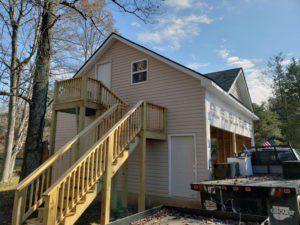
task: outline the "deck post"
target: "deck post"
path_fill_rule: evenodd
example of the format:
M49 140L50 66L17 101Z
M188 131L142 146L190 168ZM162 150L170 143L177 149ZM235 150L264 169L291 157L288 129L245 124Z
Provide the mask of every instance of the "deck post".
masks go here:
M16 190L15 192L13 209L12 218L12 225L22 225L24 221L23 221L22 217L24 214L25 209L26 205L27 192L26 193L25 189L24 189L20 191Z
M111 200L111 209L113 210L117 210L118 196L117 184L119 177L119 173L117 172L112 178L112 183Z
M84 106L81 106L79 110L79 119L77 115L78 121L78 129L77 131L78 133L82 131L85 127L85 110L86 110ZM76 154L75 158L76 160L79 159L79 158L81 154L80 155L80 150L83 145L83 138L81 138L78 143L76 149Z
M236 135L233 131L232 135L232 139L233 153L237 153L236 137Z
M127 208L127 204L128 198L127 199L128 189L128 162L125 162L125 163L122 168L122 180L121 197L121 205L123 208Z
M58 112L54 109L53 108L52 115L51 125L50 142L50 156L54 154L55 148L56 131L57 127L57 114Z
M111 189L112 169L113 152L114 148L114 133L113 133L109 136L109 140L108 147L106 157L106 166L104 178L103 189L102 193L101 210L101 214L100 223L101 225L105 225L109 223L110 215L110 207L111 193Z
M146 135L145 137L147 122L147 104L148 103L144 102L143 113L143 119L141 137L140 150L139 169L139 184L138 203L138 211L140 212L145 210L145 188L146 168Z
M59 189L56 189L51 195L43 196L45 203L43 214L43 225L50 225L57 224L56 220L57 216L58 199Z

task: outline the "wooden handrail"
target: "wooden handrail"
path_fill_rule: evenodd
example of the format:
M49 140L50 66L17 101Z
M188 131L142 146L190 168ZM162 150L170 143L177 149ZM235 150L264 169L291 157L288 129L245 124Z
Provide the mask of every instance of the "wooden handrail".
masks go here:
M48 189L53 181L54 175L60 178L60 174L54 174L58 168L54 168L54 165L60 163L60 161L65 164L69 162L64 162L63 157L73 151L76 144L80 142L81 139L86 136L92 136L96 141L106 133L122 116L122 111L120 104L116 104L108 110L87 127L62 147L52 156L22 181L17 185L15 195L15 202L19 202L16 204L14 204L13 221L12 225L19 225L27 219L43 202L42 193Z
M54 104L61 104L73 101L77 101L80 100L92 102L99 104L102 104L108 108L112 106L117 103L127 106L126 102L114 92L103 84L100 80L97 80L93 78L84 76L86 77L78 77L64 80L60 81L56 81L55 85L54 94Z
M112 90L103 84L103 82L99 80L89 77L88 78L88 79L99 83L103 86L103 88L117 99L118 99L119 102L124 105L128 105L124 99L123 99L119 96Z
M107 165L107 156L113 153L111 162L117 159L125 148L135 137L142 129L144 101L140 101L118 122L86 153L63 174L60 179L53 183L43 195L45 202L45 207L49 210L45 213L44 218L48 218L52 220L55 218L55 223L58 224L70 213L73 208L95 184L100 178L105 171L105 167L113 165ZM56 199L56 204L50 208L50 203L49 199ZM120 144L116 147L112 148L111 144L116 144L116 143ZM68 203L65 205L63 199L69 199ZM68 189L65 193L65 187L69 187L73 190ZM42 221L46 224L50 224L50 221ZM71 184L78 184L76 186ZM73 192L77 194L72 195Z

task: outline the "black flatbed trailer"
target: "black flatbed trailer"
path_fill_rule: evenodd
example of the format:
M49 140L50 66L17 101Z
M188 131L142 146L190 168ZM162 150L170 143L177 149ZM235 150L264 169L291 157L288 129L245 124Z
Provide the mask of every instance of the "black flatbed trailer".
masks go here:
M299 208L300 192L300 180L288 180L273 176L258 176L254 177L206 181L200 182L195 184L191 184L191 188L196 191L200 192L202 208L205 209L215 209L227 212L245 213L269 217L269 223L272 225L281 225L285 224L296 225L300 224Z

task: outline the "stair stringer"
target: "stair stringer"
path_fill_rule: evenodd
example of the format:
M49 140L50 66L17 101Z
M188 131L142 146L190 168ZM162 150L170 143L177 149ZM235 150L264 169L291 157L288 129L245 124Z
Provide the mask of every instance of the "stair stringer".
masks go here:
M64 220L61 224L66 225L74 224L80 217L98 195L101 191L102 187L102 178L104 177L105 173L104 173L101 178L100 177L93 192L89 193L86 194L85 198L85 202L81 204L77 204L74 208L73 210L75 210L75 214L67 217ZM128 149L124 151L123 156L119 158L116 164L112 166L113 174L114 176L117 172L128 159L129 157L139 145L140 140L139 136L136 136L134 140L129 144Z

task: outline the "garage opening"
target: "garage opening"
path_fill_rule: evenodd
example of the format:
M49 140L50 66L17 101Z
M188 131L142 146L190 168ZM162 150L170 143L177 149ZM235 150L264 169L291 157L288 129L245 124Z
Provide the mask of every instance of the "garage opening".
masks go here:
M223 163L227 162L227 158L233 156L238 153L244 150L244 146L249 147L251 146L251 138L235 134L215 127L211 126L211 155L212 163Z

